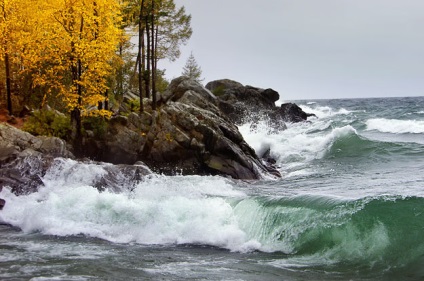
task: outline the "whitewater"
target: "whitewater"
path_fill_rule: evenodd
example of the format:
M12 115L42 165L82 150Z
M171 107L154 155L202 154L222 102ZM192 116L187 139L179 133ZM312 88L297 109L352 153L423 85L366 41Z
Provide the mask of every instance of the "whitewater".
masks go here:
M84 163L58 157L43 179L44 186L36 193L16 197L7 187L0 194L8 202L0 214L0 279L26 280L424 280L424 120L424 97L394 98L296 101L303 111L316 114L305 123L288 124L285 131L274 131L265 119L253 126L248 122L238 128L246 140L259 155L269 150L281 174L282 179L268 177L255 181L240 181L218 176L168 176L152 174L140 182L131 182L124 178L111 190L98 191L93 185L106 171L107 163Z

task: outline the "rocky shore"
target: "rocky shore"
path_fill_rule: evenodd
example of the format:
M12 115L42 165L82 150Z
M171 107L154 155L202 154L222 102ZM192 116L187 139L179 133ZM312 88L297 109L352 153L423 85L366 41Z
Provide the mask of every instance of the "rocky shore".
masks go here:
M296 122L305 121L311 115L304 112L295 104L284 104L278 107L274 104L279 98L279 94L271 89L262 89L244 85L227 79L210 82L204 87L200 84L186 77L180 77L173 80L165 92L157 95L157 99L160 105L156 111L151 110L147 101L147 108L143 114L134 113L118 114L110 119L104 132L100 135L94 133L94 128L86 128L82 147L74 148L61 139L52 137L36 137L4 123L0 125L0 187L9 186L15 194L21 194L34 191L43 184L41 179L57 157L112 163L118 165L96 185L100 189L113 185L114 174L120 169L136 180L152 172L170 174L224 175L236 179L250 180L258 179L266 175L276 177L280 175L269 152L258 156L252 148L246 143L236 126L248 121L254 123L264 119L269 123L270 129L277 131L285 129L287 122ZM80 152L75 158L74 151ZM0 200L0 208L5 204Z

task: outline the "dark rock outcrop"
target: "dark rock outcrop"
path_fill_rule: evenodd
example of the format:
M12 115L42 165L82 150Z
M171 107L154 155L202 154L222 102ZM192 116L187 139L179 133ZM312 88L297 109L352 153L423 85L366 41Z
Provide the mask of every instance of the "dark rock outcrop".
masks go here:
M7 124L0 124L0 187L9 186L15 194L21 194L29 192L34 192L42 183L41 178L55 157L60 157L73 158L72 154L67 148L66 142L58 138L52 137L36 137Z
M285 128L285 122L297 122L305 120L309 116L293 103L276 108L275 103L279 98L279 94L271 89L262 89L244 85L230 80L219 80L208 83L206 88L187 77L180 77L173 80L165 93L155 95L160 106L155 112L150 109L149 101L144 100L147 110L142 114L130 113L126 116L121 115L112 117L103 136L99 138L87 127L82 149L84 156L93 160L118 164L103 167L107 171L104 176L92 184L99 189L113 188L126 179L136 183L151 172L144 165L133 165L139 161L143 161L155 172L170 174L226 175L236 179L259 179L263 174L280 175L269 152L259 158L253 149L245 142L236 125L249 118L254 121L265 116L274 130L281 130ZM7 125L0 124L0 188L7 185L17 194L35 191L42 183L42 178L55 162L57 157L74 158L67 148L66 142L57 138L36 137Z
M99 190L102 191L107 189L108 190L116 192L120 192L129 188L134 188L139 183L143 181L145 177L152 174L152 171L142 162L138 162L133 165L127 165L123 164L117 165L104 165L104 163L97 163L97 165L102 165L106 173L99 178L94 182L89 184L95 187Z
M72 154L67 148L66 144L63 140L52 137L36 137L6 124L0 124L0 192L3 187L9 187L14 194L21 195L36 192L38 188L44 185L43 178L50 169L59 169L58 164L65 159L74 158ZM142 162L131 163L135 165L113 165L93 162L89 160L83 160L79 161L74 161L76 165L97 165L102 167L105 172L102 176L89 183L100 190L109 189L115 191L120 191L126 186L130 186L138 183L146 176L152 173L150 169ZM4 207L5 202L0 200L0 206L2 202ZM60 173L66 173L64 170Z
M299 106L294 103L285 103L284 105L283 103L279 109L275 111L275 114L280 116L286 120L287 121L292 123L306 121L308 117L316 116L314 115L316 114L305 113Z
M37 137L4 123L0 124L0 165L16 158L31 155L38 155L42 154L49 155L53 157L62 157L73 158L73 154L69 151L65 141L55 137L44 137L46 136Z
M167 90L158 99L162 105L157 111L141 114L132 113L125 117L113 118L109 124L107 135L103 141L86 140L86 144L90 143L91 150L96 160L120 164L131 164L137 161L141 160L156 172L168 174L177 174L175 173L206 175L214 174L225 175L238 179L256 179L272 171L257 156L254 151L244 140L238 129L218 107L219 103L218 98L203 86L187 77L180 77L173 80ZM272 174L277 175L273 169Z
M305 121L311 114L304 113L301 108L294 104L286 104L279 107L275 106L275 102L279 100L280 96L274 89L263 89L250 86L246 86L234 81L225 79L210 82L205 86L218 97L218 107L229 119L239 125L245 121L256 122L262 119L266 119L271 129L276 130L282 130L286 128L285 122L298 122Z
M52 163L54 158L50 156L46 156L42 154L34 154L26 156L19 157L7 163L3 163L0 172L0 187L9 187L13 193L19 195L32 193L37 191L39 187L43 185L42 178Z

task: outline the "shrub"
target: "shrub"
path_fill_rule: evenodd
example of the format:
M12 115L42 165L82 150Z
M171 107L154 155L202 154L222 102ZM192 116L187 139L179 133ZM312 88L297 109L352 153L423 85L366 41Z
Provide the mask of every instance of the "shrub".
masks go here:
M130 111L133 112L138 112L140 109L140 101L138 100L130 100L129 103Z
M216 87L212 92L214 95L218 97L224 94L225 87L223 85L219 85L221 86Z
M108 122L106 118L99 116L89 116L83 118L82 123L84 129L93 131L94 137L98 139L102 139L105 138L107 132L108 126Z
M53 136L58 137L64 139L68 139L71 129L70 118L54 111L48 110L40 110L34 112L28 119L23 126L23 130L37 136L41 135L46 136Z

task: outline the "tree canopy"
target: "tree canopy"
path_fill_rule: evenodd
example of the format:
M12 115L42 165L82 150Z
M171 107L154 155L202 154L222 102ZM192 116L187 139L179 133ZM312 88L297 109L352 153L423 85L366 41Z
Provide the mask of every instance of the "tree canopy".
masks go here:
M185 44L192 34L191 24L191 16L186 14L184 7L177 8L173 0L4 0L0 0L0 108L6 104L10 115L19 112L23 105L28 105L32 108L43 108L45 104L71 116L72 139L77 144L81 139L83 117L93 115L109 118L113 113L109 109L109 99L122 100L125 92L132 92L137 84L140 101L140 112L143 112L143 99L151 98L150 106L152 110L156 109L156 93L158 88L164 86L163 71L157 69L157 62L161 59L175 60L180 54L180 45ZM130 54L134 49L130 39L134 34L135 29L138 37L137 56Z
M1 57L4 64L8 63L13 72L8 78L29 80L31 85L30 94L36 93L37 89L42 91L41 106L52 95L61 98L68 110L78 109L88 114L91 106L95 106L100 101L104 99L104 92L108 89L107 77L113 73L111 64L122 33L119 27L121 22L119 3L114 0L69 0L59 1L37 0L2 0L0 7L3 12L0 28L2 46L1 51Z

